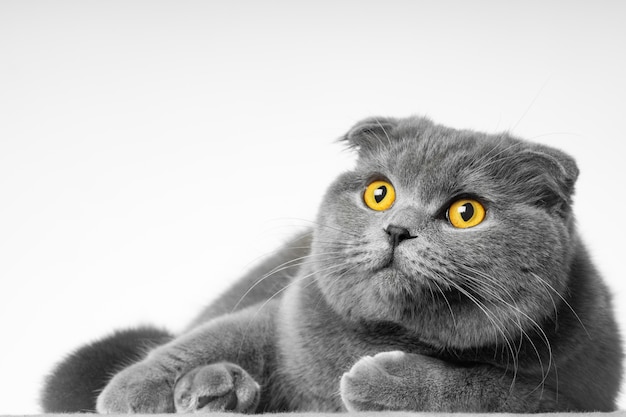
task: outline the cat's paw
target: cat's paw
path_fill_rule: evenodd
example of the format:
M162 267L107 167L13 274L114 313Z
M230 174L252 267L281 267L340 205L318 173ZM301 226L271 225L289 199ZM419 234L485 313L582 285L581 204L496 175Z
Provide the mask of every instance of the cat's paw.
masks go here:
M232 411L242 413L251 413L255 411L260 399L260 386L247 372L237 365L224 362L204 366L196 368L184 375L176 384L174 392L175 408L180 413L218 411Z
M407 383L406 375L408 363L406 354L400 351L381 352L373 356L365 356L353 365L349 372L343 374L340 384L340 391L343 402L348 411L371 411L415 409L406 395Z
M125 369L113 377L98 398L96 408L98 413L107 414L152 413L168 413L174 411L173 393L172 389L175 376L168 373L160 366L146 362L139 362Z

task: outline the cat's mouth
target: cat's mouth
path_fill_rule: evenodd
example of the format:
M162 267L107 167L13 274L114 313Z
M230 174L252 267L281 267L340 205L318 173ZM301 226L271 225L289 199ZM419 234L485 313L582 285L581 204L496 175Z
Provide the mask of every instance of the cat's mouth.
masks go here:
M416 271L411 271L407 268L403 264L394 254L390 254L374 271L375 273L390 274L399 279L406 279L415 280L414 276Z
M379 274L396 279L405 280L409 281L413 286L424 287L429 287L433 285L444 292L458 293L448 283L440 278L433 277L430 271L422 270L413 263L404 258L403 255L392 250L384 256L378 266L373 270L374 274Z
M389 284L385 286L395 299L400 295L407 297L405 301L410 304L418 303L422 305L431 303L449 308L459 304L464 304L468 300L467 296L468 292L461 289L438 277L434 277L427 272L408 268L399 261L394 258L376 270L373 275L382 282ZM475 298L478 299L481 297L476 295Z
M380 262L375 269L379 271L388 270L396 270L406 275L411 275L402 259L402 255L398 251L391 247L389 250L381 254Z
M397 268L396 264L395 255L393 251L392 252L385 256L382 261L380 266L376 269L381 270L392 268Z
M382 271L388 269L393 269L398 267L398 254L395 252L398 252L391 247L385 247L381 248L377 248L369 253L369 269L373 272L377 272Z
M391 276L397 279L415 280L418 277L415 277L415 271L411 271L406 268L401 261L399 261L397 256L393 252L386 256L381 262L373 271L376 274L381 274Z

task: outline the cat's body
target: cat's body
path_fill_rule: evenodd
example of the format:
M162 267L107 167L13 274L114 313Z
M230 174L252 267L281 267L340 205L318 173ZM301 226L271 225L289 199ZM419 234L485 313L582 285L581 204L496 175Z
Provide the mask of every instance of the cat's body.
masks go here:
M562 152L502 135L495 136L445 128L420 118L401 119L369 119L355 126L344 139L360 153L356 169L340 176L328 189L314 230L293 240L269 260L252 271L207 310L178 338L151 351L147 357L117 374L98 397L99 412L160 412L227 409L244 412L373 410L496 411L613 410L621 376L622 349L607 289L594 269L575 228L570 199L578 172L574 161ZM59 379L48 379L48 396L58 394Z

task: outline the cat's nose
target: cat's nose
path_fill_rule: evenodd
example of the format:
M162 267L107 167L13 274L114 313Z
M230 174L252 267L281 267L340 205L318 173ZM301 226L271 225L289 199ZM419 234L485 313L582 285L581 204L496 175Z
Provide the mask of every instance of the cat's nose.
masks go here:
M384 230L390 237L394 248L398 246L399 243L405 240L410 239L417 237L418 236L412 236L407 228L399 226L394 225L390 225Z

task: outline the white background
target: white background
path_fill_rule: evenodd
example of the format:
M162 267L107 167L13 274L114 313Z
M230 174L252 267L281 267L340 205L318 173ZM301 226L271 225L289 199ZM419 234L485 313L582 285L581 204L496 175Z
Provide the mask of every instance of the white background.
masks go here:
M116 329L149 322L178 331L210 300L259 258L313 220L323 191L332 178L352 165L353 156L334 141L356 121L369 115L426 115L443 124L492 132L508 130L517 135L562 148L576 157L582 172L575 202L580 228L599 267L612 287L623 330L626 323L626 295L623 267L626 210L623 132L626 91L626 1L419 2L415 1L170 1L0 1L0 332L0 413L38 413L36 400L43 375L69 350Z

